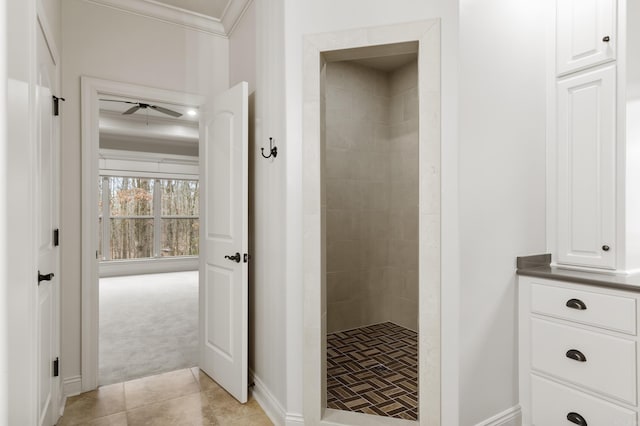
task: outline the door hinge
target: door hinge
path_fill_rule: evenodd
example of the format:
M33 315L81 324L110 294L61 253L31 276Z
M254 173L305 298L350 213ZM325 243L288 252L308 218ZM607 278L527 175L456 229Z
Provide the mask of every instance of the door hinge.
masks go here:
M244 263L248 263L251 259L251 255L247 254L249 253L244 253L243 259Z
M58 245L59 247L59 229L55 229L53 232L53 245L57 247Z
M55 95L52 96L53 100L53 114L54 116L58 116L59 114L59 101L65 101L65 98L55 96Z
M53 362L53 377L58 377L59 375L59 359L57 356L56 358Z

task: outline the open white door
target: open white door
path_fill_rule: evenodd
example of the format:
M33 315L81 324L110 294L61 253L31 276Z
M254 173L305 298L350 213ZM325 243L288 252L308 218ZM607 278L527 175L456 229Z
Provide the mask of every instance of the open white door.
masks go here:
M200 257L200 368L242 403L247 402L248 368L248 156L248 83L242 82L208 102L201 113L200 128L200 202L201 208Z

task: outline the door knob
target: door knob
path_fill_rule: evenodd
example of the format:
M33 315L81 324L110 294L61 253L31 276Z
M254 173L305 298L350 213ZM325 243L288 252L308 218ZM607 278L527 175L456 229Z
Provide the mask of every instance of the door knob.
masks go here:
M609 251L610 249L611 248L607 245L603 245L602 248L603 251Z
M610 37L608 36L604 36L606 37L603 37L602 41L604 42L608 42L610 41Z
M54 278L54 274L52 273L51 273L44 275L39 272L41 271L38 271L38 283L40 283L42 281L50 281Z
M240 263L241 259L241 257L240 253L236 252L235 255L229 256L230 255L225 255L224 258L229 260L234 261L237 263Z

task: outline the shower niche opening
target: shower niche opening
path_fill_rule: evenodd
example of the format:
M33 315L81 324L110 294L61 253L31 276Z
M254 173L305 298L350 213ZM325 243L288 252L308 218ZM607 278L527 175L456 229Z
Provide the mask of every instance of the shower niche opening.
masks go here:
M418 42L410 42L325 52L321 73L321 131L325 218L324 232L326 256L326 408L418 421L418 393L419 171Z

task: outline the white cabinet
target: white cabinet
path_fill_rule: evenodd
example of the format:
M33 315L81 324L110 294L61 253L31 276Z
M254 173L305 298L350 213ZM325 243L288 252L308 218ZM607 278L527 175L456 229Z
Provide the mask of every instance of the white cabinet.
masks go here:
M519 390L523 426L563 426L573 424L594 426L637 425L638 407L638 366L637 305L640 293L526 276L519 276Z
M615 59L617 39L616 34L616 0L557 0L557 34L556 38L557 74L562 75Z
M578 74L557 82L557 262L571 265L615 269L616 265L616 120L616 69L614 64L606 67Z

